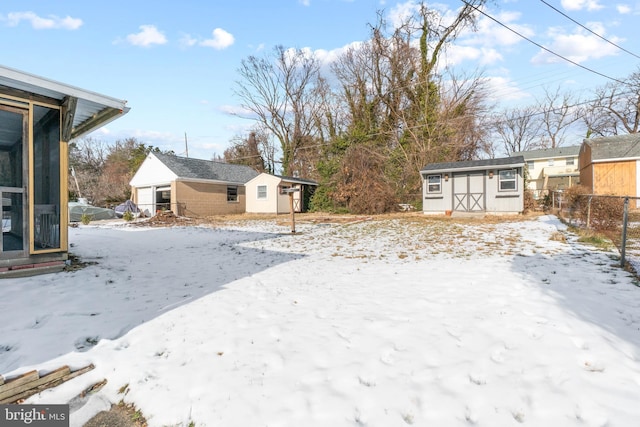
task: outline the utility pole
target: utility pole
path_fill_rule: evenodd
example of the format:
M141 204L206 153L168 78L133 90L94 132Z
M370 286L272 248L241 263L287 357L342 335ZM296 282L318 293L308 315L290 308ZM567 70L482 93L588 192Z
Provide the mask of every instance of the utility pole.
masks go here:
M188 150L188 146L187 135L186 130L184 134L185 136L185 149L187 151L185 151L187 159L189 157Z

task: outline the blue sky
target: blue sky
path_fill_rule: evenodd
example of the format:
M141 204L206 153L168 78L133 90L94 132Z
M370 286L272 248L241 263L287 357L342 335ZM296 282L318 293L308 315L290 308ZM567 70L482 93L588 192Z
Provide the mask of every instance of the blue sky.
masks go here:
M251 55L263 55L277 45L308 49L328 59L352 43L367 39L368 24L376 21L377 12L382 11L391 23L415 2L384 0L346 0L204 1L200 0L166 1L112 1L105 3L71 0L67 1L3 0L0 6L0 47L3 65L128 101L131 112L90 136L109 142L133 136L147 144L184 155L186 131L190 157L209 159L229 146L230 139L248 129L253 123L229 114L238 110L239 100L232 95L241 60ZM482 16L478 33L464 33L447 56L447 61L462 70L482 70L491 83L496 102L509 105L532 103L545 87L560 87L586 98L590 90L607 83L608 79L560 60ZM594 71L615 78L625 77L639 69L640 60L594 36L538 0L496 0L485 9L488 14L536 42ZM640 56L640 0L545 0L551 5L611 41ZM446 0L427 3L444 12L461 8L462 0Z

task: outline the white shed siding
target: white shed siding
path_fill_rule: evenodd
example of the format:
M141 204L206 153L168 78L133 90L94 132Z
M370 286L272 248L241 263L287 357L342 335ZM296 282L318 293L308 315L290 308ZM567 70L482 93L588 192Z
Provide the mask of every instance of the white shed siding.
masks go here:
M524 212L524 178L523 171L525 166L521 156L511 158L439 163L432 164L420 171L423 181L423 213L428 214L443 214L448 211L457 212L472 212L505 213L514 214ZM429 176L441 176L441 187L439 192L435 185L429 186Z
M130 182L131 186L136 188L154 186L170 186L170 183L178 178L176 174L174 173L157 158L151 153L142 164Z
M246 183L246 212L251 213L278 213L278 204L279 194L278 187L282 179L266 173L262 173ZM266 199L258 199L258 186L261 186L266 184L267 190L267 195Z
M521 213L524 209L524 204L523 191L524 181L522 168L516 168L516 188L512 191L500 191L499 186L499 171L502 169L496 168L492 177L487 176L486 195L487 204L486 211L496 213Z
M431 175L439 175L441 178L441 191L438 193L428 193L428 180L423 177L423 196L424 200L423 204L425 213L441 213L447 210L452 210L452 186L448 183L452 181L451 173L447 174L437 173L433 174L427 173L424 177Z

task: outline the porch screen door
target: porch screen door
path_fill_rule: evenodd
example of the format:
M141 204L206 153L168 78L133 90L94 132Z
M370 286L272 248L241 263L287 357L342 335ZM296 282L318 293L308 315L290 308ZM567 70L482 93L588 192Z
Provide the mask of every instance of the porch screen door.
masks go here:
M0 258L23 257L27 250L26 238L26 179L25 174L26 168L25 161L27 144L28 114L27 110L4 105L0 105L0 189L2 212L2 237L0 241Z

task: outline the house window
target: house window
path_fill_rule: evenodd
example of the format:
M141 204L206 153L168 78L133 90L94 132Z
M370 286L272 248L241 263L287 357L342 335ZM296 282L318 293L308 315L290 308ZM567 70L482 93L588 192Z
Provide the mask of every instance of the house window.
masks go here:
M428 175L427 178L427 193L441 193L441 175Z
M548 166L554 166L554 159L549 159L548 162Z
M516 183L516 179L517 175L515 169L510 169L504 170L499 171L499 191L513 191L517 189Z
M258 185L257 188L257 198L260 199L266 199L267 197L267 186L265 185Z
M227 201L230 202L237 202L238 200L238 187L236 186L227 186Z
M526 165L527 165L528 170L533 170L534 168L535 162L533 161L527 161Z
M572 158L566 158L566 165L569 166L573 166L575 164L575 160L572 156Z

